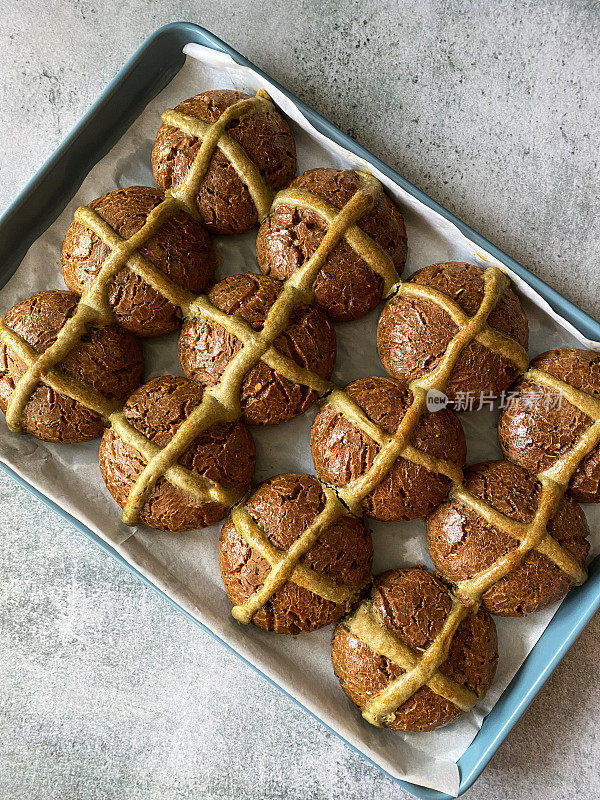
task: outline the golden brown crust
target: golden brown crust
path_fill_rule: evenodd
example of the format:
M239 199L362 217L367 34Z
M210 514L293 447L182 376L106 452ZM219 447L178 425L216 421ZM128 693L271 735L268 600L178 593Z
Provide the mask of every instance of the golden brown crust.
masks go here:
M382 299L384 280L343 240L336 245L315 281L315 301L334 322L357 319L373 309ZM262 272L283 280L289 277L315 252L327 230L327 222L315 211L284 204L276 209L262 225L257 238L257 258ZM407 251L405 227L401 213L390 199L382 193L371 210L364 214L358 224L390 257L399 276L403 272ZM340 210L360 187L359 177L355 171L320 168L308 171L293 180L289 188L302 190L325 200Z
M385 306L380 318L377 337L379 355L388 373L406 383L424 376L436 367L457 330L457 326L443 308L431 300L401 294ZM512 383L519 371L513 362L477 341L472 341L463 351L455 366L445 391L451 401L470 392L478 401L480 394L496 397ZM483 270L475 265L459 262L449 262L425 267L412 275L407 282L432 287L454 300L467 315L473 316L482 301L484 291ZM517 296L508 288L488 318L489 327L509 337L526 350L528 341L528 323Z
M79 343L57 367L62 373L94 389L108 399L124 400L138 385L143 373L143 357L140 345L136 338L116 326L106 326L88 332ZM71 443L83 442L101 436L105 423L99 414L87 408L80 402L57 392L47 385L38 384L24 409L23 428L25 432L45 441ZM52 290L36 294L18 303L5 314L4 323L38 353L43 353L55 342L59 331L73 314L79 298L73 292ZM8 344L0 343L0 408L6 413L9 401L16 384L27 369Z
M270 542L281 550L288 550L324 507L325 498L319 481L310 475L283 474L270 479L262 484L249 499L246 506L252 518L266 533ZM373 550L370 532L360 519L345 516L338 519L323 532L317 541L300 560L302 564L317 573L325 575L336 584L354 587L358 590L367 582L371 569ZM348 609L347 603L335 603L302 586L289 579L253 617L253 623L259 627L279 633L295 634L318 629L341 617ZM242 604L263 584L271 569L271 565L246 542L230 517L223 526L219 543L219 561L222 576L228 596L234 605Z
M204 224L213 232L219 234L243 233L258 225L257 211L248 190L224 154L218 148L211 158L210 165L197 193L197 207ZM227 134L244 148L269 186L274 190L286 187L296 171L295 144L287 122L276 112L250 114L227 125ZM152 154L152 166L157 187L163 191L178 186L186 175L200 147L200 141L171 125L163 124L158 132ZM211 90L188 99L177 105L176 110L210 124L217 121L225 109L249 96L241 92L228 90Z
M182 466L224 486L244 491L249 487L255 465L255 448L251 435L241 422L216 425L201 433L179 461ZM164 447L171 439L181 424L201 401L203 392L201 387L181 377L164 376L153 379L137 390L129 399L123 409L125 417L132 426L157 445ZM161 530L176 531L204 527L212 524L225 516L227 509L219 502L200 502L164 478L160 478L148 496L140 514L140 522ZM103 437L100 450L100 468L107 487L118 504L124 507L129 494L145 464L139 452L121 440L114 430L108 428Z
M205 292L212 283L216 261L210 237L202 225L181 210L163 223L158 231L140 248L139 253L157 267L178 286L193 293ZM181 311L147 283L128 266L117 273L109 289L108 299L120 326L140 336L156 336L175 330L181 323ZM88 204L121 238L128 239L142 228L150 212L162 202L163 194L149 187L133 186L108 193ZM110 249L99 237L76 219L67 231L62 248L63 277L68 287L80 296L92 282L110 253Z
M517 547L517 541L504 531L484 521L477 512L457 499L450 499L442 504L428 519L427 543L432 561L446 580L456 583L472 577L491 566L497 559ZM570 577L544 555L532 549L517 568L492 586L483 596L483 603L490 612L505 616L519 616L536 611L563 597L572 585ZM527 523L533 520L541 495L541 484L535 477L520 467L504 460L474 465L465 472L464 488L511 519ZM581 507L568 498L563 498L556 513L547 525L547 531L580 565L584 564L589 548L586 538L590 532Z
M370 469L380 446L327 402L316 417L311 430L311 450L316 471L321 478L337 487L345 486ZM398 458L382 482L363 501L363 508L370 517L382 520L405 520L427 516L444 498L450 487L450 479L404 458ZM356 402L369 418L389 434L394 434L413 399L409 389L392 378L376 377L356 380L345 388L345 392ZM410 440L414 447L436 458L452 460L459 468L465 465L466 443L461 424L452 412L444 409L434 413L425 413Z

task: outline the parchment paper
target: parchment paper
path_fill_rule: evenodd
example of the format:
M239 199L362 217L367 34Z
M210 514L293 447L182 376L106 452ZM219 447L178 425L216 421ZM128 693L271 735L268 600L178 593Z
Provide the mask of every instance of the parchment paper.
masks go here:
M216 545L220 526L183 534L169 534L122 526L119 510L104 485L97 466L98 442L61 446L42 443L28 436L18 437L8 433L3 417L0 426L0 458L38 489L109 542L144 575L326 723L391 775L456 795L460 777L456 762L476 735L485 714L489 712L555 613L556 606L523 620L497 620L500 660L496 679L484 702L454 725L429 734L399 734L370 727L343 694L333 674L329 654L332 628L291 638L239 626L230 616L230 607L219 576ZM150 163L151 149L163 110L198 92L213 88L266 89L291 120L298 149L299 172L315 166L360 167L371 169L396 199L405 215L409 240L408 272L437 261L462 260L485 265L498 262L466 239L453 225L413 198L360 159L314 131L291 102L251 71L238 66L227 56L197 45L188 45L186 66L147 108L107 156L90 172L77 194L53 225L33 244L13 278L0 293L1 313L23 298L43 289L64 287L58 262L62 240L76 208L113 189L135 184L153 185ZM257 482L284 471L314 472L309 449L309 435L314 409L298 419L274 428L252 429L258 452ZM385 374L376 353L377 310L360 321L337 326L338 358L333 380L342 385L358 377ZM600 344L583 339L518 277L510 275L519 290L531 325L530 354L536 354L551 347L580 345L600 349ZM424 523L416 521L409 523L372 523L376 553L374 570L429 561L424 543ZM500 456L496 435L497 413L486 410L460 415L467 434L469 464ZM218 277L256 268L254 231L244 236L219 238L215 243L222 261ZM177 335L145 343L146 378L166 373L181 374L176 355ZM600 538L596 532L600 508L585 507L592 530L592 554L600 550ZM219 713L237 713L234 709L219 709Z

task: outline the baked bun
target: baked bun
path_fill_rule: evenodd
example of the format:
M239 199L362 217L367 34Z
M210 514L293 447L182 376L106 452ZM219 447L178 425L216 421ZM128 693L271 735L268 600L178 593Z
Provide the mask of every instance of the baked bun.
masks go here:
M538 372L529 372L517 382L501 415L499 427L499 440L504 456L534 473L547 470L572 447L594 421L586 412L570 402L563 393L571 387L590 396L592 402L600 403L600 353L588 350L568 348L549 351L538 356L531 362L530 368ZM600 502L600 445L597 445L582 461L571 478L568 490L574 499L583 503ZM546 375L558 380L554 387L542 383Z
M390 570L376 577L371 598L363 600L357 614L337 623L331 647L334 672L348 698L362 710L405 671L400 665L378 651L375 643L384 638L408 647L412 655L419 657L441 633L452 604L451 598L441 581L420 565L406 569ZM487 612L481 609L475 614L470 614L460 624L451 643L448 658L437 668L440 673L474 694L473 700L482 697L492 683L498 661L497 638L494 622ZM383 721L384 726L399 731L431 731L456 720L462 712L458 705L438 694L427 685L423 685ZM361 615L372 631L367 637L363 629L359 633L355 622ZM373 647L362 639L371 638Z
M320 478L336 487L341 488L363 475L371 468L380 446L332 405L327 402L316 416L311 431L311 450L316 471ZM363 500L363 509L368 516L385 521L397 521L425 517L444 499L450 487L450 480L446 476L403 458L398 458L380 484ZM356 380L348 385L345 391L371 421L377 424L387 434L394 435L412 401L412 394L408 388L394 379L386 377L375 377ZM459 468L464 467L466 454L465 436L460 422L452 411L444 409L434 413L425 413L411 438L413 446L433 457L452 461Z
M162 271L171 281L193 294L204 293L213 282L216 260L209 235L201 224L182 211L167 219L138 252ZM126 267L117 273L109 288L108 299L120 326L140 336L156 336L176 330L181 322L181 311L160 294L131 269ZM67 231L62 248L62 263L64 280L68 287L79 295L91 284L110 254L110 249L96 234L76 219ZM122 239L128 239L142 227L151 211L163 201L163 195L152 187L134 186L110 192L88 204Z
M138 385L143 373L143 357L140 344L135 337L116 326L111 325L89 331L56 367L59 372L86 385L110 400L124 400ZM22 420L23 431L47 442L77 443L101 437L105 424L101 416L78 401L55 391L41 382L35 389L24 409ZM36 294L18 303L5 314L4 323L40 355L56 341L59 331L73 314L78 302L77 294L67 291L51 290ZM9 344L0 343L0 408L6 413L11 396L19 379L25 374L27 367Z
M277 190L287 185L296 172L296 154L294 140L288 124L277 111L259 111L231 121L226 128L227 135L240 145L258 169L270 190ZM201 218L210 231L217 234L233 234L247 232L259 223L257 210L247 187L223 152L218 147L213 153L208 170L201 183L197 196L197 207ZM201 146L200 140L185 133L173 125L163 124L157 134L152 153L152 168L157 187L163 191L180 186ZM225 90L211 90L188 99L176 106L175 110L209 124L216 122L228 107L250 96L239 91Z
M333 602L291 580L286 581L253 616L252 623L266 630L293 635L318 629L340 618L358 599L360 591L370 578L373 551L370 531L359 518L347 515L339 518L324 530L317 541L300 560L300 564L335 586L346 586L350 591L345 602ZM319 481L313 476L298 474L283 474L269 479L259 486L246 503L246 508L251 518L267 536L270 543L281 551L287 552L325 506L325 495ZM230 517L223 527L219 542L219 561L222 577L228 597L234 605L242 605L258 589L262 587L271 570L270 563L246 541Z
M122 409L128 423L161 448L168 444L181 424L202 401L203 389L185 378L166 375L152 379L133 393ZM193 444L179 460L179 464L223 486L243 493L249 486L255 469L255 447L251 435L241 422L216 424L199 435ZM223 518L229 509L216 501L200 502L161 476L150 492L139 514L140 522L153 528L168 531L180 531L208 526ZM146 463L138 451L126 443L111 428L106 430L102 439L99 456L101 473L108 489L117 503L124 508L129 494Z
M261 361L248 371L242 382L240 399L245 423L253 425L271 425L287 421L305 412L316 400L317 392L289 380ZM227 365L243 345L234 334L228 332L218 323L198 317L185 321L179 343L179 359L185 375L206 387L217 385ZM332 372L336 357L336 336L332 325L320 310L311 306L299 306L292 313L286 330L274 341L274 348L297 364L314 372L322 378L328 379ZM226 278L211 289L209 299L218 309L245 321L256 331L261 330L270 309L282 291L284 284L273 278L252 273L243 273Z
M322 308L333 321L355 320L371 310L383 299L384 281L382 277L342 239L328 256L314 284L316 304ZM328 222L314 210L296 206L292 202L279 205L261 226L257 240L257 257L261 271L282 280L289 277L313 255L328 229ZM391 199L382 192L376 200L374 207L360 218L358 226L376 242L390 258L398 274L402 274L406 260L407 242L403 217ZM340 210L361 187L361 176L356 171L319 168L310 170L293 180L289 188L311 194Z
M433 564L447 581L455 583L471 578L492 566L494 562L517 547L517 540L496 526L485 521L478 512L454 497L443 503L428 519L427 543ZM563 597L572 585L571 577L546 556L536 550L530 550L517 567L483 594L483 603L490 612L504 616L519 616L539 610ZM466 469L463 488L512 520L527 523L533 521L538 506L543 485L534 476L522 468L507 461L490 461ZM578 504L565 497L547 526L547 531L574 560L582 567L589 549L589 529L584 513Z
M379 321L377 339L379 355L387 372L407 384L428 374L436 367L457 331L457 327L448 312L432 300L400 293L385 306ZM480 395L487 398L496 397L512 383L519 371L513 361L497 353L475 339L463 349L453 370L445 392L451 401L469 394L479 399ZM455 262L427 266L411 275L407 282L435 289L450 298L470 317L478 311L484 295L484 269L471 264ZM528 343L528 322L517 295L509 288L503 294L488 318L489 327L505 335L526 350Z

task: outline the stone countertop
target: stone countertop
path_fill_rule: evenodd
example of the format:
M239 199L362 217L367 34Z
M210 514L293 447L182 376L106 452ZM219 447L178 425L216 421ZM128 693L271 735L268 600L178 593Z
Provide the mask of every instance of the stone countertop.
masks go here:
M0 162L0 210L5 206L45 160L143 39L161 24L185 18L208 27L477 230L595 316L600 317L597 269L600 99L597 59L600 9L597 2L423 1L336 0L249 2L217 0L206 6L184 1L123 0L115 11L99 0L0 0L0 118L5 136ZM0 798L8 800L165 800L202 797L229 800L406 797L388 780L57 517L6 478L0 477L2 555L0 570ZM575 795L600 798L600 776L596 721L600 714L600 683L596 680L600 635L600 617L593 619L466 798L470 800L554 800Z

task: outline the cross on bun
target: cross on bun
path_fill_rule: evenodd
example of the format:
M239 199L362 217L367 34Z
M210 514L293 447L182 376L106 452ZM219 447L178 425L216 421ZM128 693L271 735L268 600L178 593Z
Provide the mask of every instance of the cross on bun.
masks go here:
M363 601L355 614L339 622L335 629L331 647L333 668L343 690L350 700L363 711L413 664L441 634L452 603L446 588L439 579L420 565L404 569L393 569L375 577L371 597ZM437 673L447 680L445 693L458 698L466 692L472 695L469 705L483 696L493 681L498 660L497 637L494 622L485 610L481 609L462 620L451 642L447 658L438 665ZM430 731L453 722L462 714L462 708L427 685L421 685L401 706L393 708L382 724L392 730L420 732ZM391 658L397 648L399 658Z
M140 254L163 272L166 277L183 289L195 294L206 291L213 282L216 259L209 234L201 224L182 210L162 223L158 229L139 250ZM118 323L124 328L140 336L156 336L176 330L181 324L181 310L170 302L130 268L126 266L117 273L109 288L108 301L114 312ZM62 246L62 264L64 280L68 287L79 295L93 282L110 253L110 248L97 235L78 220L74 220L68 230ZM150 212L163 201L162 193L150 187L134 186L110 192L91 202L88 206L123 239L128 239L142 228Z
M373 551L371 533L361 520L346 514L326 527L315 542L299 561L308 572L308 586L313 572L335 587L349 587L348 598L341 602L330 600L294 580L294 575L281 586L253 616L252 621L256 626L279 633L296 634L318 629L340 618L358 598L360 590L370 579ZM280 551L288 551L323 509L326 500L320 482L313 476L298 474L282 474L265 481L254 492L246 503L246 509L254 523L264 532L270 544ZM263 585L272 568L271 563L247 541L235 525L235 509L222 528L219 544L219 564L226 591L233 604L242 604Z
M240 399L244 422L253 425L272 425L287 421L303 413L314 403L317 393L306 386L293 382L260 360L246 374L242 382ZM207 388L218 383L227 365L242 346L240 340L218 323L198 316L188 320L183 325L179 345L179 359L185 375ZM314 372L321 378L329 379L334 366L337 352L335 330L321 310L312 306L302 305L295 308L285 329L274 342L274 348L297 364ZM210 302L219 309L244 321L255 331L261 331L267 314L283 290L283 283L271 277L252 273L244 273L225 278L209 291Z
M427 544L432 561L445 580L455 583L471 578L490 567L494 562L517 547L518 541L507 532L483 519L477 510L452 497L439 506L428 519ZM570 576L547 556L534 549L527 553L518 567L497 582L483 594L482 603L490 612L504 616L520 616L537 611L563 597L572 585ZM465 471L464 488L512 520L529 524L533 520L539 504L542 486L536 477L521 467L506 461L491 461L472 466ZM564 496L545 530L581 567L584 563L589 549L589 528L581 506Z
M600 413L600 353L588 350L567 348L546 352L536 357L529 366L537 372L529 372L515 384L500 419L499 440L504 455L512 461L535 473L551 468L557 458L561 457L594 422L591 416L568 399L564 394L571 387L590 396L590 400L597 403ZM600 444L587 454L575 471L569 483L569 493L577 502L588 503L600 502ZM560 384L554 387L541 383L537 370L567 384L561 388Z
M311 450L316 471L320 478L337 487L345 486L365 473L371 467L380 447L366 432L362 431L333 406L326 402L315 418L311 431ZM445 497L450 486L449 478L403 457L399 457L379 484L363 501L362 506L367 516L384 521L397 521L426 517ZM394 434L412 401L412 394L406 386L390 377L372 377L353 381L344 390L356 402L368 417L390 435ZM445 409L432 413L425 413L411 438L413 445L433 457L451 460L459 468L464 467L466 455L466 441L460 421L452 411Z
M142 351L139 341L131 334L114 325L90 329L69 353L55 367L61 374L95 390L108 400L123 401L139 384L144 368ZM94 439L102 435L106 423L101 415L78 400L57 391L43 383L39 383L24 407L22 418L23 431L47 442L76 443ZM40 355L55 343L59 332L73 314L78 302L78 296L70 291L51 290L38 293L16 304L5 315L4 324ZM16 384L26 371L26 365L10 344L0 343L0 407L5 414Z
M226 135L239 144L256 167L268 187L274 191L287 185L296 172L296 153L294 139L287 123L274 109L265 112L261 110L232 120L226 127ZM248 188L222 150L218 146L213 152L207 172L201 182L196 198L197 210L206 227L214 234L237 234L247 232L257 225L259 221L256 207ZM157 187L162 191L179 186L186 176L200 148L201 140L188 134L174 125L163 123L157 134L152 153L152 168ZM250 96L242 92L230 90L211 90L187 99L178 105L175 110L209 124L216 122L227 108Z
M438 303L429 298L401 292L386 305L379 320L377 339L379 355L386 370L390 375L407 384L428 374L436 367L458 329L450 314ZM511 384L520 371L513 361L476 340L469 343L462 352L453 370L445 392L452 402L470 393L478 401L480 396L496 397ZM484 269L468 263L451 262L432 265L419 270L409 277L407 283L430 287L456 303L462 313L472 317L477 312L484 295ZM488 319L488 327L503 334L526 351L528 343L528 322L517 295L509 288L503 293Z
M239 422L215 424L199 434L179 460L180 465L221 485L237 490L241 494L248 489L254 472L256 456L254 442L247 428ZM164 448L171 440L181 424L202 401L203 393L202 387L184 378L169 375L155 378L142 386L129 397L123 409L124 416L133 427L157 445ZM201 502L173 484L164 476L159 478L147 497L139 515L140 522L153 528L169 531L180 531L208 526L223 518L228 510L222 503L211 501ZM130 492L147 463L138 450L123 441L113 428L108 428L102 439L99 457L102 476L110 493L121 507L125 507Z
M346 238L342 238L327 257L315 283L315 302L335 322L354 320L366 314L382 300L384 291L384 278L351 247ZM282 204L272 211L259 230L257 241L257 259L262 272L282 280L288 278L314 254L322 241L328 228L327 221L313 208L298 206L291 200L283 199ZM406 260L407 244L405 225L400 211L388 196L381 191L371 210L364 213L357 223L358 227L367 234L390 261L398 275L402 274ZM291 182L289 189L312 195L339 210L348 203L361 187L360 175L355 171L318 168L309 170Z

